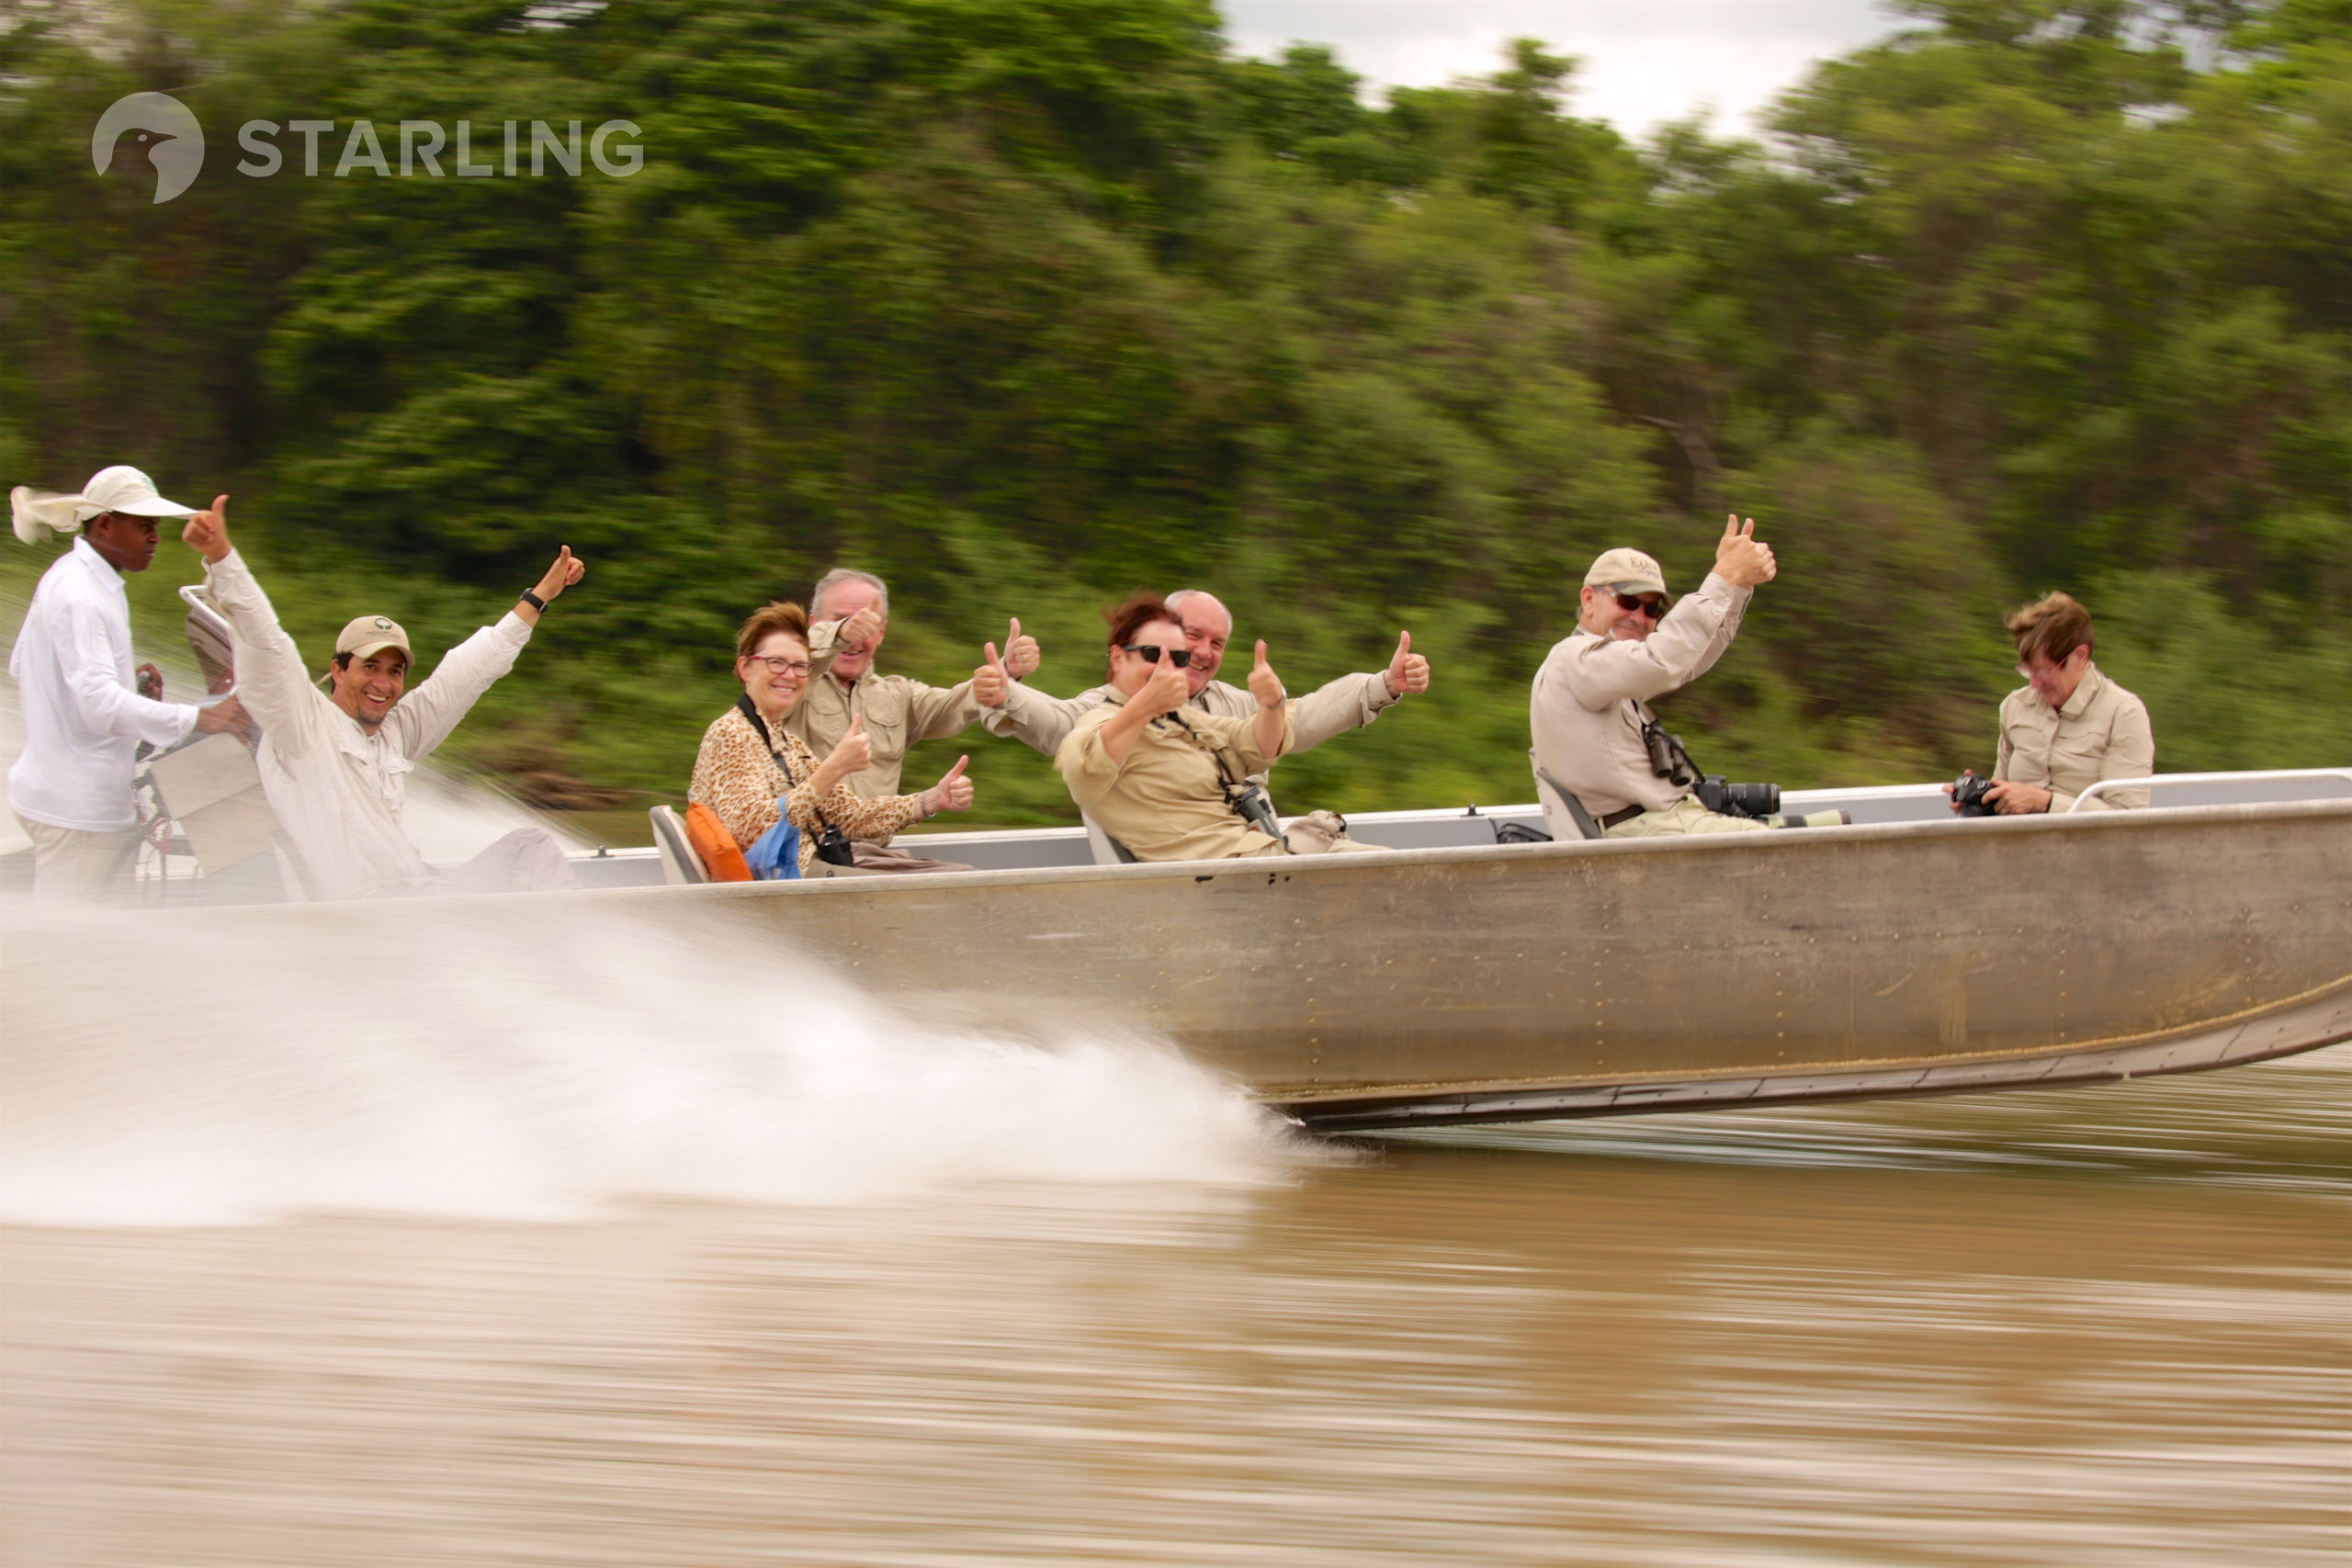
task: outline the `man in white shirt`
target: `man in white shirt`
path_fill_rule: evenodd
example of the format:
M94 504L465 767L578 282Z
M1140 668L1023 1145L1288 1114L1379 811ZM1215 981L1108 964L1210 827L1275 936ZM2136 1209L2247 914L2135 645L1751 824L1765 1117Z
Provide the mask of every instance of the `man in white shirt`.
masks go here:
M585 567L564 547L534 590L523 593L513 612L444 655L430 678L408 691L411 649L405 631L387 616L361 616L344 627L322 692L256 581L229 539L224 496L191 518L182 536L207 562L207 594L232 629L239 692L265 734L256 758L266 796L298 857L300 875L314 898L338 899L431 893L537 890L571 885L570 864L550 835L529 828L506 836L464 866L435 873L407 836L401 823L407 773L443 741L488 688L509 671L548 603L583 577Z
M136 680L144 672L159 694L162 680L152 665L134 668L124 574L146 570L158 548L158 519L189 517L193 511L159 496L145 473L126 465L101 469L78 496L42 495L19 486L10 495L16 532L27 544L81 524L83 533L41 577L11 655L9 670L18 687L25 746L7 775L11 807L34 846L36 893L42 897L101 902L125 894L141 836L133 788L136 747L169 747L193 733L232 729L245 721L233 697L208 706L166 703L140 694Z

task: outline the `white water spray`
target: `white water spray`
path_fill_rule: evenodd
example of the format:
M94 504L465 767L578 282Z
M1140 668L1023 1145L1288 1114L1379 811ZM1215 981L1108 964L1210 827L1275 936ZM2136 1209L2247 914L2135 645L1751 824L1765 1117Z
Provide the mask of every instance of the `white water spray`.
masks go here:
M608 898L441 899L224 913L212 919L68 913L11 900L0 918L0 1221L40 1225L166 1225L246 1223L303 1211L375 1211L506 1219L577 1219L620 1197L661 1195L779 1203L873 1203L994 1181L1248 1183L1274 1179L1305 1156L1280 1121L1172 1052L1138 1040L1077 1039L1033 1044L925 1025L877 1004L778 944L664 905L658 921Z

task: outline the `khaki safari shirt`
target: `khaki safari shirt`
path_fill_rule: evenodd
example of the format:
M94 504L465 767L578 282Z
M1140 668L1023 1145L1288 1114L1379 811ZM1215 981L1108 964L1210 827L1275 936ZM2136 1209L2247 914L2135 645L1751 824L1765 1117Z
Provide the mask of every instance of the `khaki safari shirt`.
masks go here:
M1285 753L1305 751L1336 735L1370 725L1385 710L1401 699L1388 692L1384 671L1348 673L1290 703L1294 738ZM1116 695L1115 689L1104 684L1069 698L1057 698L1015 681L1001 709L984 710L983 725L991 734L1016 739L1053 756L1083 716ZM1254 719L1259 704L1249 690L1214 680L1186 702L1184 716ZM1264 785L1266 763L1241 770L1244 776Z
M828 822L854 839L887 841L892 834L923 817L919 795L902 795L872 801L857 797L843 782L820 797L813 780L820 761L804 741L788 731L775 732L777 751L771 751L740 708L730 708L707 728L694 768L687 800L711 807L741 849L748 850L778 822L780 798L792 823L801 829L798 863L805 875L816 862L817 836ZM777 752L790 764L788 778Z
M2067 811L2084 790L2101 779L2144 778L2154 773L2154 750L2151 721L2142 700L2104 675L2092 662L2065 705L2054 711L2029 686L2008 694L2000 706L1998 749L1993 778L2033 784L2052 791L2052 813ZM2149 805L2147 790L2114 790L2093 798L2082 809L2138 808Z
M1255 736L1255 700L1249 717L1229 717L1185 708L1155 717L1142 729L1124 763L1111 759L1100 732L1126 699L1115 690L1080 716L1055 754L1055 761L1080 808L1141 861L1157 862L1283 854L1283 845L1249 825L1227 806L1215 757L1223 750L1254 773L1292 749L1292 705L1284 704L1283 744L1271 757L1259 749Z
M969 680L944 690L903 676L867 673L853 682L841 681L830 671L841 621L812 625L808 640L814 671L804 695L786 718L785 728L806 743L819 758L826 757L846 734L854 716L862 716L872 751L871 766L847 779L848 788L862 799L879 800L899 795L903 763L913 742L955 736L978 720L984 711L971 695ZM891 833L844 829L854 839L888 844Z
M1635 805L1661 812L1690 794L1690 788L1654 774L1642 737L1645 701L1680 688L1713 666L1732 642L1752 593L1711 572L1698 591L1678 601L1643 642L1617 641L1579 629L1552 649L1532 682L1531 725L1536 765L1577 795L1595 819Z

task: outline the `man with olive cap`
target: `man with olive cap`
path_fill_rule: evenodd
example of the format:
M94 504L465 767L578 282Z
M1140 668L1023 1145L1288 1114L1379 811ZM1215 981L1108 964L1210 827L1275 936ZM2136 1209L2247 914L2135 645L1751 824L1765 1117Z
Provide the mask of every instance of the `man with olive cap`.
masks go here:
M1533 682L1531 715L1536 766L1575 795L1607 837L1764 830L1765 822L1707 811L1689 786L1655 774L1643 734L1649 700L1682 687L1712 667L1730 645L1755 587L1777 575L1772 550L1754 536L1754 521L1732 516L1718 545L1713 568L1699 590L1678 602L1668 593L1662 570L1652 558L1633 548L1612 548L1596 558L1580 591L1577 630L1552 649Z
M232 628L239 692L265 733L256 759L266 796L300 861L300 874L314 898L332 899L448 892L525 891L570 886L570 864L550 835L532 828L511 833L462 866L436 873L407 836L401 822L407 774L444 740L491 685L509 671L548 603L584 576L584 565L563 547L534 589L522 593L514 610L443 656L431 677L411 691L405 682L413 661L408 634L390 617L365 615L344 626L322 690L228 535L223 496L190 519L182 538L206 558L208 597Z
M185 518L194 511L161 497L146 475L130 466L102 468L77 495L45 494L19 485L11 491L12 524L20 541L38 545L50 534L81 530L71 549L44 571L9 660L17 686L25 744L7 778L11 807L34 846L35 888L40 897L103 901L125 893L141 837L132 784L137 746L170 747L193 733L232 729L245 721L233 697L207 706L163 702L161 676L152 664L134 668L124 574L146 570L156 553L160 518Z

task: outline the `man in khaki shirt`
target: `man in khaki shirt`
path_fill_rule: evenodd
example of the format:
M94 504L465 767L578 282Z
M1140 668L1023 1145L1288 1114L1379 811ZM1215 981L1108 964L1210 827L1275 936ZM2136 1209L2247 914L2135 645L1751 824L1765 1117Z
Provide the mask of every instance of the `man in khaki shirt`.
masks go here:
M1294 736L1288 752L1304 751L1342 732L1366 727L1406 694L1428 691L1430 671L1427 657L1412 652L1408 631L1385 670L1345 674L1290 704ZM1010 658L1000 659L992 643L970 683L974 699L989 711L981 721L989 733L1019 739L1052 756L1083 716L1116 694L1107 682L1069 698L1057 698L1022 683ZM1163 601L1180 618L1191 662L1183 671L1187 684L1183 716L1248 719L1257 714L1259 705L1249 691L1216 679L1234 627L1231 614L1216 598L1202 590L1182 590ZM1242 771L1261 786L1268 762L1260 761Z
M2026 686L2009 694L2000 705L1996 783L1984 798L1999 815L2068 811L2084 790L2099 780L2150 778L2155 770L2152 725L2143 702L2095 667L2090 615L2080 604L2065 593L2052 593L2009 618L2007 626L2016 640ZM2147 789L2106 791L2085 804L2084 810L2145 807L2150 799Z
M1763 830L1765 822L1709 812L1684 785L1655 774L1642 734L1650 699L1680 688L1712 667L1730 645L1755 587L1777 575L1771 549L1753 537L1754 522L1732 517L1718 546L1714 567L1699 591L1675 603L1666 592L1662 570L1652 558L1630 548L1611 549L1596 559L1580 592L1578 630L1553 648L1533 682L1530 716L1536 765L1574 794L1608 837Z
M821 760L856 728L870 745L871 763L848 780L852 792L863 799L876 800L901 795L901 773L908 749L918 740L954 737L981 716L968 681L944 690L904 676L875 674L873 663L888 630L888 590L879 578L862 572L836 569L820 579L809 599L809 658L815 671L805 695L786 718L786 726ZM925 871L969 868L912 855L884 840L853 841L858 865L873 871ZM1009 643L1004 662L1024 673L1038 663L1035 639L1015 635Z

